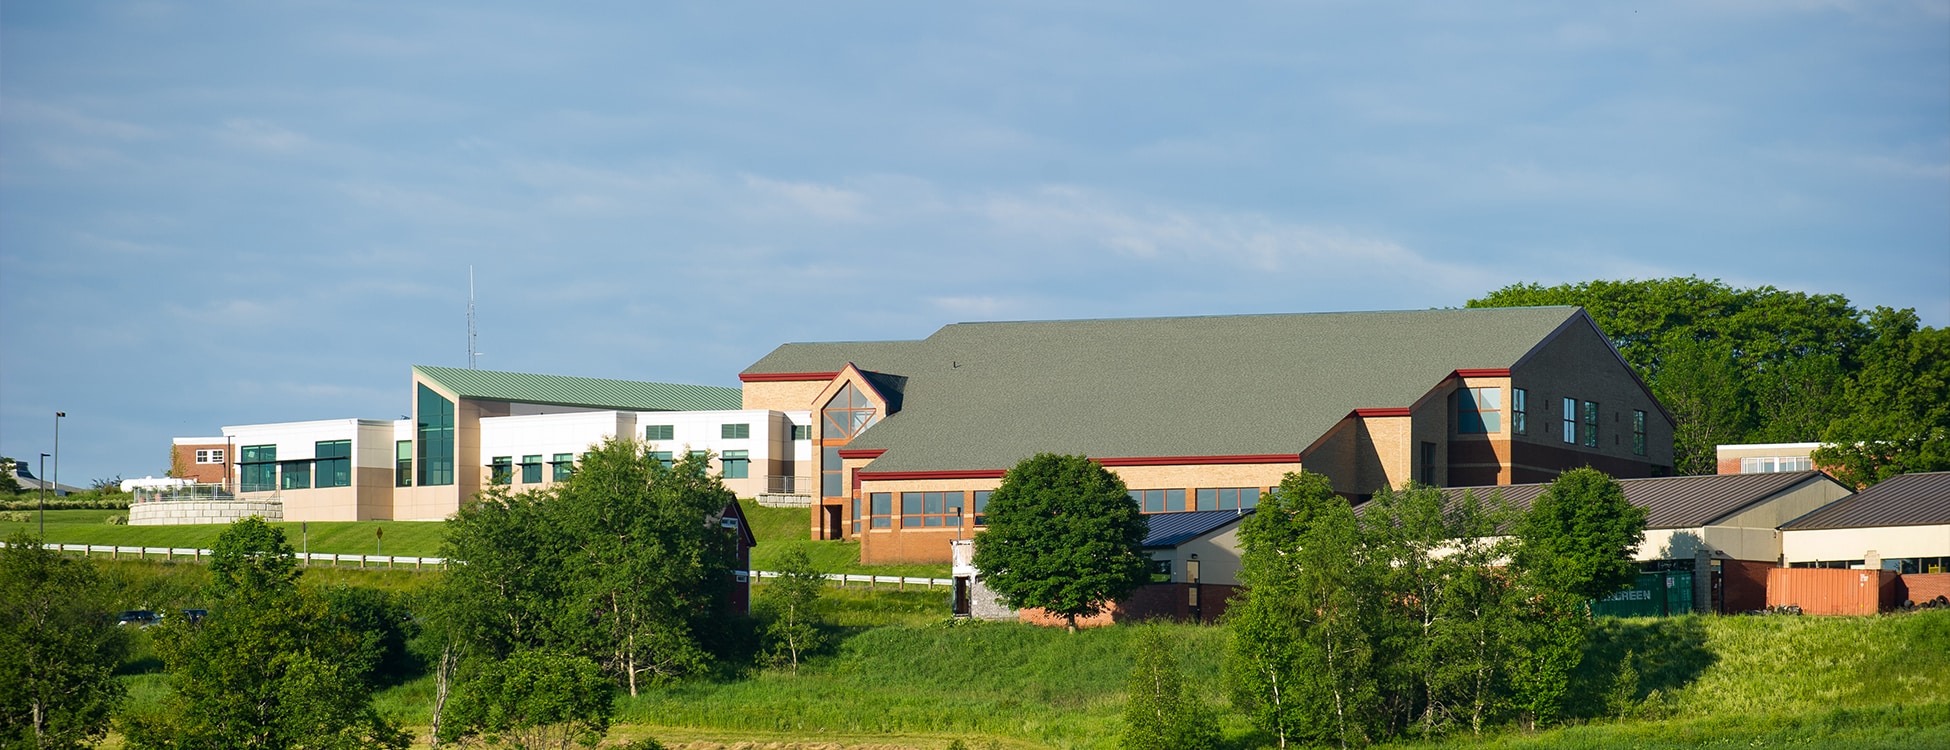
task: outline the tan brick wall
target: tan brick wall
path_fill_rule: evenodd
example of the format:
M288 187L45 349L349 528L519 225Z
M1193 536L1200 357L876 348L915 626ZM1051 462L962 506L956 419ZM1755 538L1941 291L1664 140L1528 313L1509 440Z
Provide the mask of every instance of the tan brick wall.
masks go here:
M742 409L764 409L778 411L790 411L812 409L816 411L815 399L831 381L812 381L747 382L742 384Z

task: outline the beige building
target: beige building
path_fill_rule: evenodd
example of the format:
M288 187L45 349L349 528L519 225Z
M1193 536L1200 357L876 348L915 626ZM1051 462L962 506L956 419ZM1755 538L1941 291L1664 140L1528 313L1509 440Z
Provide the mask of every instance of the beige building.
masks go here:
M950 542L979 530L987 498L1008 468L1038 451L1088 455L1118 474L1147 513L1248 509L1289 471L1325 474L1338 491L1355 499L1412 481L1438 486L1544 481L1569 467L1592 466L1624 478L1667 474L1672 464L1672 421L1582 308L1556 307L1145 319L956 324L918 341L785 344L741 373L745 409L817 411L811 436L817 499L808 525L816 539L859 539L865 563L947 562Z
M1790 567L1878 568L1906 574L1950 574L1950 471L1901 475L1882 481L1845 500L1806 515L1782 526L1783 561Z
M221 497L201 488L193 494L200 501L279 502L285 521L442 520L483 489L502 485L513 491L542 488L566 478L586 448L617 435L645 441L652 454L671 461L691 452L706 452L728 488L741 497L803 493L810 456L810 412L742 408L739 389L421 366L414 366L411 379L411 417L397 420L344 419L229 426L222 437L179 439L178 452L222 451ZM170 501L170 493L152 493L155 501Z

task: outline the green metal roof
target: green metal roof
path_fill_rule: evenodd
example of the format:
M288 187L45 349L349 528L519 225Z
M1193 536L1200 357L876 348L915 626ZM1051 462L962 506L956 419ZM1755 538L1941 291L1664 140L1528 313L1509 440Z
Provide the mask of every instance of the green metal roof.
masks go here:
M637 411L698 411L742 409L742 391L736 388L533 374L415 365L414 372L464 398L521 403L529 403Z
M1509 368L1582 312L1574 306L1443 310L954 324L921 341L785 344L747 369L747 373L833 372L851 363L863 370L904 376L901 411L880 421L853 441L852 447L889 449L869 467L876 471L921 471L1006 468L1039 450L1107 457L1297 454L1356 408L1408 407L1455 370Z

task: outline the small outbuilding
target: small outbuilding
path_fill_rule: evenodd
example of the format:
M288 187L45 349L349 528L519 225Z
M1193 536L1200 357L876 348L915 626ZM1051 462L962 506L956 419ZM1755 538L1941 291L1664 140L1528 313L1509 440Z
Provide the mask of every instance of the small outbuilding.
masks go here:
M1901 577L1891 604L1907 599L1919 602L1950 595L1950 471L1901 475L1887 479L1846 499L1797 518L1782 527L1783 563L1789 568L1835 568L1891 571Z

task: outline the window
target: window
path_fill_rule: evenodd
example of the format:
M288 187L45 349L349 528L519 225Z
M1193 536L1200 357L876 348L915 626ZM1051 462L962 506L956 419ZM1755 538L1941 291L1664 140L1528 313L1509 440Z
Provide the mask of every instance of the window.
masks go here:
M1139 503L1142 511L1146 513L1184 511L1185 507L1185 489L1163 489L1161 490L1130 490L1130 496Z
M240 491L245 492L271 491L278 488L277 465L276 461L277 449L275 445L242 446L240 457Z
M674 425L648 425L645 429L645 439L649 441L670 440L674 439Z
M1527 435L1527 389L1512 388L1512 430L1515 435Z
M871 524L873 528L891 528L893 511L892 493L871 493L869 497L870 501Z
M742 479L748 477L749 467L748 451L742 450L726 450L721 457L721 474L724 479Z
M1646 454L1646 412L1642 410L1634 410L1633 428L1634 432L1633 441L1633 454L1642 456Z
M1437 444L1432 442L1421 442L1421 480L1423 484L1433 486L1437 485Z
M821 412L824 423L823 437L829 439L849 439L872 425L875 419L875 407L852 383L847 383L825 406Z
M1458 416L1458 432L1465 434L1501 433L1500 419L1501 388L1468 388L1457 391Z
M721 424L721 435L722 439L748 439L750 436L750 427L749 423L741 423L737 424Z
M958 526L960 513L963 506L964 493L959 491L949 492L901 492L902 528L943 527Z
M673 452L667 451L654 451L646 453L648 458L660 462L664 468L668 469L674 467L674 456Z
M986 508L993 491L975 491L973 496L974 526L986 526L986 518L985 514Z
M1196 491L1197 510L1235 510L1256 507L1259 494L1258 488L1219 488L1217 489L1200 489Z
M810 440L810 425L792 425L792 440L799 441Z
M1746 457L1741 459L1741 473L1771 473L1809 471L1813 469L1811 458L1806 457Z
M522 484L538 484L542 482L543 472L542 456L538 454L532 455L523 455L521 463Z
M278 466L279 470L279 488L283 490L308 489L311 485L312 475L312 462L307 460L279 462Z
M1577 403L1575 399L1567 397L1562 400L1562 442L1569 444L1577 444Z
M558 453L553 455L553 459L550 463L552 467L552 480L558 482L567 480L571 477L574 467L574 457L572 453Z
M851 499L851 510L852 514L851 529L852 534L857 535L861 532L862 510L862 501L857 497Z
M1598 443L1599 413L1599 406L1597 402L1585 401L1584 405L1584 430L1583 445L1590 447L1596 447Z
M225 449L201 449L195 451L195 463L200 464L221 464L225 462Z
M821 478L822 497L843 497L848 496L843 485L841 460L838 446L827 446L822 449Z
M336 441L320 441L315 444L315 456L316 486L320 488L341 487L349 487L351 483L350 440L338 440Z
M511 485L513 474L513 459L510 455L491 458L490 469L490 483L494 485Z
M417 482L418 486L441 486L454 484L455 450L455 405L423 384L418 386L417 421L418 470Z
M396 466L395 487L407 487L412 486L413 476L413 446L410 440L396 441Z

